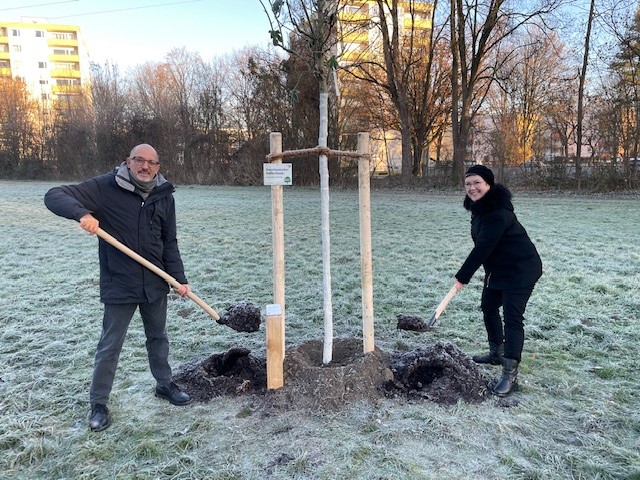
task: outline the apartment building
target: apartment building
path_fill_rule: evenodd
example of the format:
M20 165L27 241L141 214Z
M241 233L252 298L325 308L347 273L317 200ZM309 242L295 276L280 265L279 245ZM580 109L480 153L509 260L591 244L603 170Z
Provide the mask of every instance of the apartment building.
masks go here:
M0 21L0 76L19 78L23 79L34 97L48 103L55 101L63 101L79 94L89 82L89 57L79 26L48 23L47 18L23 17L20 22L8 22Z
M365 60L372 55L378 55L382 53L380 28L374 24L380 23L380 16L377 1L373 0L345 0L339 14L341 42L340 60L343 65ZM413 37L419 41L428 41L428 34L432 27L432 13L433 5L431 0L413 0L413 2L403 1L398 1L398 13L400 32L401 36L413 30ZM386 11L385 16L390 20L391 13Z

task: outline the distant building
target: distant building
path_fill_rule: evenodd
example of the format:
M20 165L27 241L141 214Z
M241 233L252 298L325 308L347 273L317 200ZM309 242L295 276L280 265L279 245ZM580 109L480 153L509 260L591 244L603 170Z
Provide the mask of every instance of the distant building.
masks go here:
M48 23L47 18L23 17L20 22L8 22L0 21L0 77L22 78L33 97L46 102L61 101L78 94L89 84L89 57L79 26Z
M337 50L340 66L347 67L374 60L382 62L383 52L378 3L374 0L341 0L342 7L338 16L338 30L339 40ZM432 26L433 5L431 0L414 0L413 3L400 0L397 5L398 11L399 34L401 38L407 35L413 35L414 48L421 45L427 47ZM400 132L378 128L371 132L371 147L374 154L374 160L371 167L375 175L400 174L402 169L401 140ZM357 111L359 102L367 102L372 99L362 99L358 85L354 86L352 78L342 76L339 80L342 104L350 103L352 120L356 125L352 127L359 130ZM385 11L388 22L391 23L391 12Z

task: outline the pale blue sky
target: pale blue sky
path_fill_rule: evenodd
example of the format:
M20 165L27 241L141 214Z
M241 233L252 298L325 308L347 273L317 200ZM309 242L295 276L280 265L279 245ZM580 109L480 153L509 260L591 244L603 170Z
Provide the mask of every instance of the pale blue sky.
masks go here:
M21 17L47 17L50 23L72 24L80 26L89 50L92 61L102 63L109 58L124 68L150 61L160 61L172 47L186 47L188 51L199 52L205 61L246 47L256 45L266 47L269 43L269 25L268 20L258 0L43 0L16 0L0 4L0 21L20 21Z

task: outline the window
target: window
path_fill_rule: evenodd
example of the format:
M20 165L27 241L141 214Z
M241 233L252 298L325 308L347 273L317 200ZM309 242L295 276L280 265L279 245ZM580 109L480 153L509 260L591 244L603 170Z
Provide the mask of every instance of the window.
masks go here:
M60 70L79 70L78 64L74 63L60 62L58 62L54 64L54 68Z
M15 37L19 37L20 35L20 30L16 29L11 29L11 35Z
M41 69L46 69L47 67L47 62L44 62L40 61L42 62L38 62L38 68Z
M22 50L22 45L12 45L12 48L13 52L21 52Z
M43 30L36 30L35 32L35 36L41 38L43 38L45 35Z
M75 33L69 32L52 32L51 35L54 39L66 39L75 40L76 38Z
M56 85L80 85L80 81L77 79L56 79Z
M46 85L48 84L48 80L41 80L43 79L39 80L40 85Z
M71 48L54 48L53 50L53 54L56 55L76 55L75 49Z

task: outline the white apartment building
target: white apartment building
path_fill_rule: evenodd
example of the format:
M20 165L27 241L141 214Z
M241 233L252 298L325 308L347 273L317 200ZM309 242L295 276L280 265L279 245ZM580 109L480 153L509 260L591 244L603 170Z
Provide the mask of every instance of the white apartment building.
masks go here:
M88 86L90 77L88 52L82 35L78 26L49 23L46 18L32 17L23 17L20 22L8 22L0 21L0 77L6 76L23 79L34 98L47 102L61 100L80 93L83 87Z

